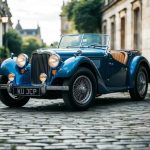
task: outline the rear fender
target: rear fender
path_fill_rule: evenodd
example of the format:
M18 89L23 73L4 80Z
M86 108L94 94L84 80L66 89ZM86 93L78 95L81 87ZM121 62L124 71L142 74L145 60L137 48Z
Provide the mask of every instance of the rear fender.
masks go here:
M145 57L141 56L138 56L134 57L129 66L129 70L128 74L129 72L128 77L128 84L130 88L134 88L136 75L138 69L140 65L144 66L146 69L148 73L149 80L150 82L150 66L148 61Z

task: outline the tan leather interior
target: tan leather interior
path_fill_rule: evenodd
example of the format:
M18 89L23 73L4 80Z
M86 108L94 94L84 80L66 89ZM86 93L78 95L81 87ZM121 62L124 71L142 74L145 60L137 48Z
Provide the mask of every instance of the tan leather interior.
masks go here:
M127 64L128 58L128 54L127 53L123 51L118 51L112 50L110 51L113 58L119 62L123 64Z

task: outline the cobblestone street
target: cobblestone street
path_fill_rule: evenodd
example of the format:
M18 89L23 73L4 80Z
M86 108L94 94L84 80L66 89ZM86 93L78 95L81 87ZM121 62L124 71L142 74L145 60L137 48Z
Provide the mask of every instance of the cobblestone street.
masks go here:
M4 149L5 150L9 149L16 150L25 150L56 149L84 149L89 150L87 149L114 150L112 149L119 150L123 149L128 150L150 150L150 102L149 98L143 101L139 101L135 102L130 100L128 94L110 94L112 95L107 95L101 98L96 99L94 106L87 111L83 112L71 112L66 109L63 104L62 100L52 100L54 101L32 99L25 107L18 109L14 109L5 107L4 105L0 103L0 150Z

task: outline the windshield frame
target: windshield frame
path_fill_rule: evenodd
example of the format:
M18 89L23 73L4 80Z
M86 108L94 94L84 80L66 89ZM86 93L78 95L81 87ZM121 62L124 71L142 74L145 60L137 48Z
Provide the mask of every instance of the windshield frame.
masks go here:
M109 47L110 39L108 34L104 34L92 33L87 33L85 34L68 34L62 35L59 43L58 48L61 48L60 45L62 41L63 37L68 36L81 36L81 40L79 46L68 46L68 48L88 48L91 46L84 46L82 45L83 41L85 35L95 35L104 36L108 38L106 44L107 45L101 45L97 46L99 45L95 46L97 45L93 46L97 48L98 47L104 48L103 47L108 49ZM66 48L67 50L67 47Z

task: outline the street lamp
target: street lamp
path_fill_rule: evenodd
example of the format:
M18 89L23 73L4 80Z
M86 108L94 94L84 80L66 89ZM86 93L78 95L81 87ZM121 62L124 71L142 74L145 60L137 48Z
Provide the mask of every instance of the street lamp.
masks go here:
M6 24L8 22L8 18L9 17L5 16L3 17L2 18L2 23Z
M6 33L6 27L8 20L8 16L2 16L2 22L4 26L4 36ZM7 41L5 36L4 41L4 49L6 53L7 44Z

